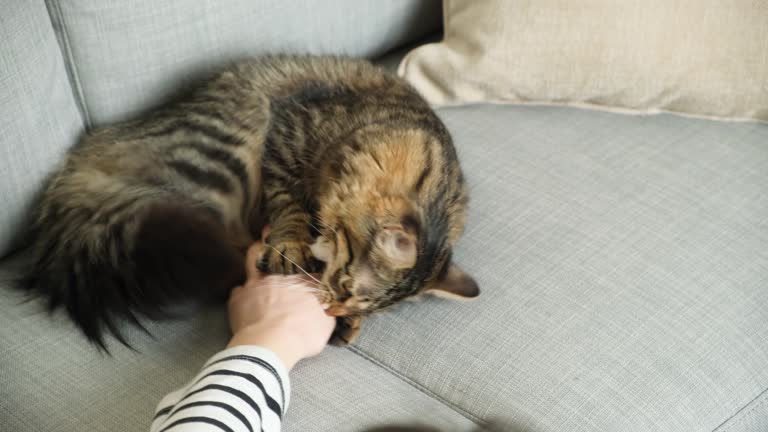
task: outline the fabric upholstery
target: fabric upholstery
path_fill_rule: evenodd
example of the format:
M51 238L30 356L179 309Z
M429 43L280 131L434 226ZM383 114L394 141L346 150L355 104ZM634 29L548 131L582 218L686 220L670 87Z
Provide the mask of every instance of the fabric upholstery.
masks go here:
M143 432L148 430L154 409L163 395L187 383L211 355L224 347L228 339L227 324L222 310L205 311L191 321L149 324L156 341L133 329L126 329L138 353L117 345L111 346L113 357L99 355L60 313L52 319L34 303L20 304L23 298L9 288L18 265L13 261L0 266L0 431L30 431L83 432L88 431ZM329 348L322 357L301 362L291 374L292 396L284 427L284 431L323 431L360 432L391 425L410 426L430 425L445 431L470 431L474 429L472 421L373 363L345 349Z
M576 3L570 0L489 0L480 2L469 0L445 0L445 37L442 42L417 48L405 58L400 70L431 102L439 105L485 102L514 103L549 103L653 112L668 111L723 118L768 120L768 2L749 0L723 2L715 0L594 0Z
M507 426L534 431L711 431L768 388L768 169L768 125L713 122L668 116L637 117L562 108L478 106L439 110L453 135L470 185L471 207L468 228L455 254L458 263L477 278L482 292L477 301L462 303L439 300L405 304L394 312L365 321L357 349L472 415L482 418L502 418Z
M22 226L28 207L42 180L51 168L61 157L63 151L75 142L82 127L82 122L67 79L65 68L44 2L33 2L6 0L0 2L0 97L0 206L0 257L9 251Z
M74 80L83 99L87 124L93 126L123 120L166 100L186 84L230 62L259 54L278 53L307 53L375 57L437 29L440 24L440 5L438 1L401 0L382 2L375 0L313 1L195 0L169 0L165 1L135 0L108 2L97 0L51 0L52 18L67 46Z
M768 125L691 120L670 115L636 117L563 108L480 106L439 110L453 135L471 188L471 210L467 232L455 251L456 261L477 278L483 294L475 301L459 302L433 298L408 303L364 322L359 342L349 350L332 349L300 366L292 376L293 393L287 431L363 431L381 423L432 424L445 431L475 431L475 423L494 422L497 431L566 431L758 432L766 425L768 376L768 224ZM220 312L207 312L185 322L150 325L157 342L134 330L130 335L140 354L116 347L114 360L98 356L63 318L34 313L36 304L18 305L18 296L6 288L15 263L6 262L0 265L0 430L91 430L144 431L153 405L166 392L185 383L203 361L226 342L226 325Z
M724 421L722 425L713 432L762 432L768 430L768 390L766 390L731 417Z

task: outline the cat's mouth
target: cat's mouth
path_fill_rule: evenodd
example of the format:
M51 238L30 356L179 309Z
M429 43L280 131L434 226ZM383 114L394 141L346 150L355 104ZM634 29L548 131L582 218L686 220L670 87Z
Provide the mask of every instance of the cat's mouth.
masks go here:
M338 317L361 316L370 313L369 310L370 302L359 301L353 297L351 297L340 303L338 302L333 303L326 309L326 313L331 316Z
M350 310L348 309L343 305L335 304L337 305L331 305L326 311L327 314L331 316L337 317L341 317L351 315Z

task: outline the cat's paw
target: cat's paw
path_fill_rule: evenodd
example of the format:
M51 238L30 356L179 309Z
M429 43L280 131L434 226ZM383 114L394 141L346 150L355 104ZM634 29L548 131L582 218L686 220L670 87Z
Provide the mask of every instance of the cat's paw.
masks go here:
M268 239L265 250L259 265L259 270L272 274L292 274L315 273L321 271L321 264L314 258L308 244L301 241L284 241L272 243Z
M360 331L362 320L362 316L349 316L347 317L338 317L337 320L336 327L330 339L329 344L336 346L345 346L351 344L357 337Z

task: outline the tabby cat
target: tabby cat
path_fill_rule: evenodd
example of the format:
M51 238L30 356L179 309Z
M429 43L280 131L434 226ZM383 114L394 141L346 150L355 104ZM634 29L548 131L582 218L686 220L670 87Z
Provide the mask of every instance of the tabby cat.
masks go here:
M124 343L117 321L167 316L170 306L191 300L202 303L225 299L230 288L244 281L244 252L265 224L272 226L261 268L272 273L323 272L317 286L332 315L340 317L336 340L348 343L355 335L363 316L425 291L461 297L476 297L479 292L475 281L451 263L451 248L462 233L468 197L449 132L426 103L406 82L365 61L330 57L273 56L254 59L229 68L179 100L136 120L100 129L85 135L50 179L34 209L30 245L35 259L23 283L31 292L44 296L51 311L62 306L90 340L105 349L104 333L108 331Z

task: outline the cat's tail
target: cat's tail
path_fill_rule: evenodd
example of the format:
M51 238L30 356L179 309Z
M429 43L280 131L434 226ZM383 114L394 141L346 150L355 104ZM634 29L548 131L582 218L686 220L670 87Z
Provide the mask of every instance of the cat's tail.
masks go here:
M47 209L46 217L37 217L31 233L33 262L21 281L21 286L31 294L44 297L50 312L62 306L87 337L101 349L107 350L104 335L108 331L125 345L131 347L120 330L121 321L128 320L142 328L139 319L145 316L154 319L172 317L171 308L179 304L224 301L230 289L244 280L243 254L229 238L214 212L204 208L187 204L155 201L135 212L120 211L119 205L108 215L82 207Z

